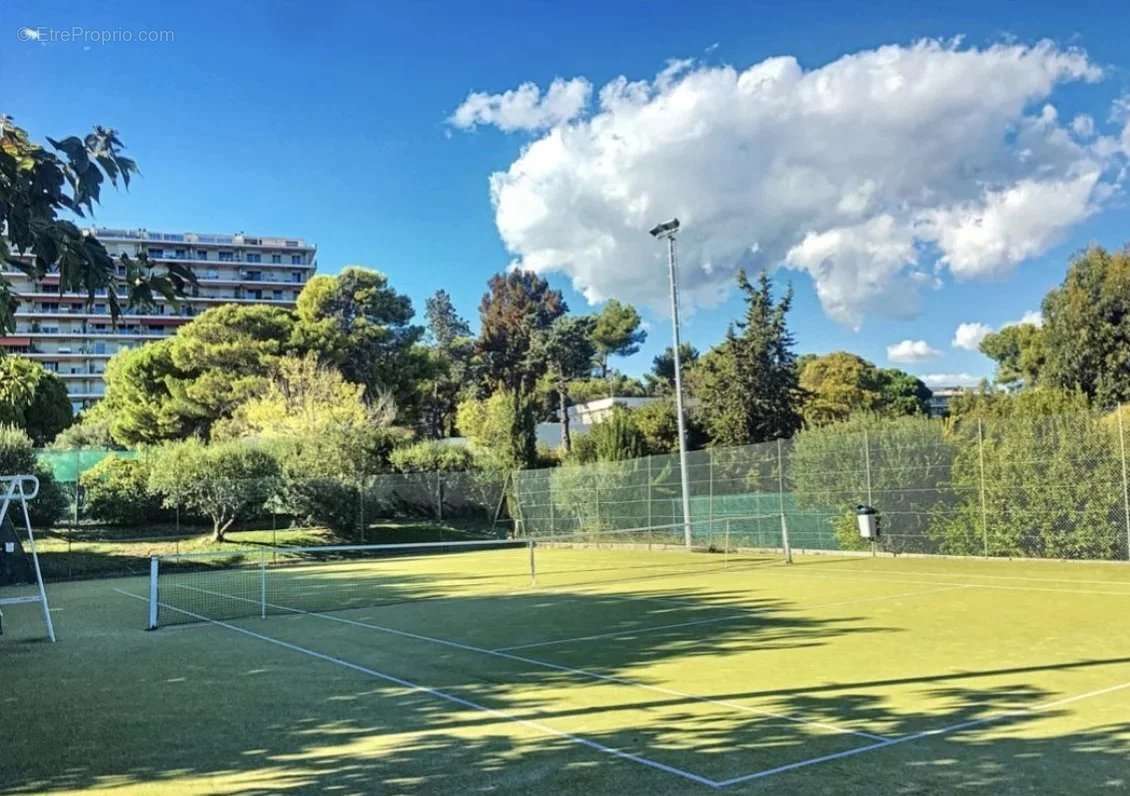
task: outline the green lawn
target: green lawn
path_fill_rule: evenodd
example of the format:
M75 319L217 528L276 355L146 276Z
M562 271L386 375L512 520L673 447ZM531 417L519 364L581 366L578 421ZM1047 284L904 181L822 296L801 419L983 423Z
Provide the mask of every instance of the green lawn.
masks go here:
M36 606L12 606L0 648L0 794L88 790L166 793L344 792L349 793L952 793L1106 793L1130 788L1130 567L1100 564L810 557L788 566L752 553L716 555L641 549L538 549L536 586L530 583L528 551L520 548L430 557L291 566L266 574L272 615L259 619L256 572L211 571L162 582L163 619L185 610L227 617L222 624L199 622L145 632L144 579L124 578L49 585L59 643L41 642ZM347 610L304 614L294 608L326 609L336 601ZM184 587L208 598L180 598Z

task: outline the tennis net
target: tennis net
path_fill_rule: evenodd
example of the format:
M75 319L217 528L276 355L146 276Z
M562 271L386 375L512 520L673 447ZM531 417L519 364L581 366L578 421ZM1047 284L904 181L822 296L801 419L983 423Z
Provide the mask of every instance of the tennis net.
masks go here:
M474 598L539 589L580 588L618 582L652 581L726 568L772 563L783 559L783 549L775 544L760 545L767 516L723 518L691 524L691 546L687 546L683 524L515 538L420 543L302 547L266 547L151 559L149 627L273 615L348 610L423 600Z

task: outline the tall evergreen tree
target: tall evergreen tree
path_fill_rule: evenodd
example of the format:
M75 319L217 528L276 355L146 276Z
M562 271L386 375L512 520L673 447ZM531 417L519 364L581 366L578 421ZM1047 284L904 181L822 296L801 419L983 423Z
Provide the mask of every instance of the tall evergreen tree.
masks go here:
M1044 326L1042 332L1029 333L1034 340L1042 342L1046 350L1042 352L1030 340L1026 357L1019 357L1021 368L1026 369L1038 357L1034 352L1044 353L1046 361L1039 373L1039 381L1044 385L1069 390L1080 390L1099 406L1108 407L1130 400L1130 248L1112 252L1096 246L1081 253L1072 262L1062 285L1048 293L1043 302Z
M558 411L563 449L567 454L571 449L571 441L568 410L569 384L571 380L585 377L590 371L595 349L592 339L594 320L591 316L563 316L558 318L542 336L540 342L550 378L558 397Z
M418 383L421 407L421 424L426 434L434 439L453 434L456 414L460 400L470 395L473 380L475 346L469 323L458 314L447 291L440 289L426 300L425 311L428 338L432 344L428 350L429 376Z
M647 332L641 328L641 319L637 310L630 305L611 299L605 305L601 312L596 316L592 334L594 344L596 348L596 363L601 378L606 378L608 374L608 360L611 355L629 356L638 352L641 344L646 340Z
M471 337L471 330L468 322L458 314L446 290L440 289L425 301L425 315L428 333L434 343L441 349L445 349L451 346L456 339Z
M771 281L765 272L761 273L756 284L750 282L744 271L739 271L737 282L746 304L745 317L728 330L724 341L699 360L693 376L693 392L699 402L699 415L713 443L719 445L743 445L791 436L801 425L802 392L799 386L793 335L787 327L787 316L792 300L791 288L779 301L774 302Z
M569 309L560 292L550 288L547 281L532 271L515 270L493 276L488 283L488 292L483 296L480 306L481 328L476 348L483 361L484 374L491 383L492 391L505 390L512 401L513 433L521 464L533 464L536 454L536 441L530 416L533 410L532 394L545 367L544 356L536 339Z
M667 394L673 392L674 386L674 351L672 346L668 346L662 353L654 357L652 369L645 377L648 388L654 394ZM700 352L692 345L684 342L680 344L680 361L681 369L685 378L691 367L696 363L700 356Z

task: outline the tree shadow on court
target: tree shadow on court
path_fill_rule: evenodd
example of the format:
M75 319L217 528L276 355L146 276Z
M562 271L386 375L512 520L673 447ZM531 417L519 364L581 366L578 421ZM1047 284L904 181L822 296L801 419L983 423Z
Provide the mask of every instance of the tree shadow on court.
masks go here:
M1130 786L1130 721L1052 733L1032 722L1068 715L1053 693L1028 683L1048 669L1127 668L1127 658L886 678L877 672L845 682L799 672L788 688L760 685L755 653L788 647L815 647L851 637L898 632L851 613L817 618L782 598L751 598L749 591L724 584L687 590L642 581L611 593L572 588L480 594L481 573L458 573L446 582L402 572L389 575L358 609L319 616L284 612L267 620L234 619L240 627L334 659L322 659L213 625L201 624L146 634L119 626L138 609L124 596L121 611L76 624L70 641L64 616L61 646L40 645L21 659L22 701L0 697L6 725L4 747L0 794L116 786L238 792L455 793L491 792L683 793L713 789L684 776L622 757L632 755L718 781L879 743L862 732L894 740L960 724L969 726L731 786L734 792L988 793L1075 792ZM910 689L939 708L920 713L895 704L887 696L893 688ZM342 578L311 574L300 585L319 594L343 586ZM670 666L687 666L682 691L664 687L657 671ZM727 674L702 670L739 656L743 667ZM979 688L975 678L1002 677L1008 684Z

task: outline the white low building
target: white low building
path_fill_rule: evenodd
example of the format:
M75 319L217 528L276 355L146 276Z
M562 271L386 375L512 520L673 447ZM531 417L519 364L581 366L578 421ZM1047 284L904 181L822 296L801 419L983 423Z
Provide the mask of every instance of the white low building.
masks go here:
M654 397L637 397L611 396L568 407L570 435L574 436L586 433L596 424L608 418L616 406L632 409L647 405L661 399ZM561 424L557 422L538 423L536 428L537 442L552 449L558 448L562 445Z

